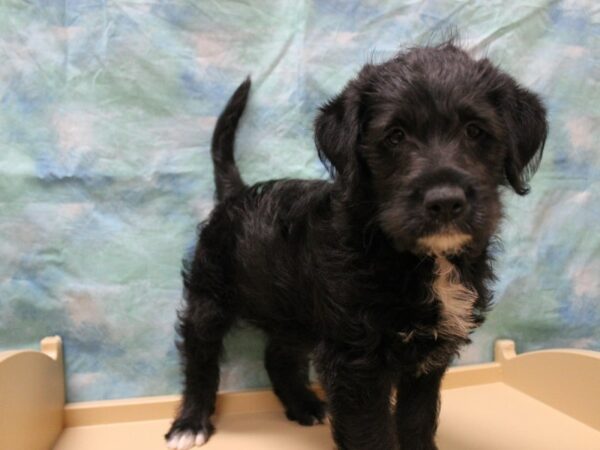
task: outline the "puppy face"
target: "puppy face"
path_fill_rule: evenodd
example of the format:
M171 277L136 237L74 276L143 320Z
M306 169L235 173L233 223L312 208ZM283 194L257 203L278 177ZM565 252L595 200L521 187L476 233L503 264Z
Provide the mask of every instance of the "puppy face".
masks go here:
M521 87L510 77L497 69L486 59L478 61L450 43L439 47L414 49L380 65L367 65L346 87L343 92L324 107L316 123L316 140L321 158L333 164L337 181L347 188L348 196L361 195L372 203L375 219L383 231L391 237L398 249L421 253L450 254L464 252L480 253L495 232L501 215L500 186L509 184L519 195L527 192L527 179L535 170L540 158L547 131L544 107L535 95Z

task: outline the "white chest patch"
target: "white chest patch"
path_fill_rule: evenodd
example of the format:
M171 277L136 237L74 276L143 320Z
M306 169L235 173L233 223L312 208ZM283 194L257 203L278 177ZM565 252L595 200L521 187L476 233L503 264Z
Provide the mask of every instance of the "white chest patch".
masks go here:
M438 254L435 261L435 278L432 287L433 295L441 302L442 308L442 318L438 330L439 335L451 338L459 338L464 339L468 337L470 331L474 329L473 316L473 306L478 297L477 293L473 288L466 286L461 282L459 273L454 265L443 256Z

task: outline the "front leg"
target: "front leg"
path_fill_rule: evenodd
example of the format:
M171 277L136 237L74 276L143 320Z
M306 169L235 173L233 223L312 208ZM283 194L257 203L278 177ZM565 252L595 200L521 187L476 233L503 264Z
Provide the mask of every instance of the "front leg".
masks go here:
M338 450L398 450L398 445L394 422L391 412L391 379L380 368L365 361L351 361L345 360L345 355L334 352L321 352L316 361L319 374L326 394L333 436Z
M401 450L438 450L435 441L435 434L437 429L440 401L440 387L445 368L435 370L429 373L420 375L412 374L402 374L397 386L396 421Z

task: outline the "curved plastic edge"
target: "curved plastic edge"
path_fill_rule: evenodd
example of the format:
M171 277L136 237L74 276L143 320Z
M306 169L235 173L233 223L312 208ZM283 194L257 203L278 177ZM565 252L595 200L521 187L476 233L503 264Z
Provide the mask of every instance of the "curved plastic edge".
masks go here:
M40 344L41 351L9 351L0 354L0 405L2 417L0 421L0 448L15 450L46 450L52 447L63 427L64 389L64 379L62 345L61 337L53 336L42 340Z
M597 403L600 398L600 353L592 351L575 349L555 349L530 352L517 355L513 341L502 340L496 342L495 351L495 358L501 367L502 381L508 385L566 414L595 429L600 431L600 408Z

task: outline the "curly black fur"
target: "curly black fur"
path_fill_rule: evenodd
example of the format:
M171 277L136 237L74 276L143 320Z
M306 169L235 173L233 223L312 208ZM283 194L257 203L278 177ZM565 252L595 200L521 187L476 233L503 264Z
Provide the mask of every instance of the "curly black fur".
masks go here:
M214 431L209 418L214 411L223 338L234 322L241 320L263 329L268 337L265 366L289 418L307 426L324 420L324 405L309 388L308 365L311 356L326 394L333 435L339 450L435 449L440 380L451 360L469 340L469 332L482 323L491 301L489 283L493 277L489 254L501 215L500 190L509 185L520 195L528 191L527 181L539 162L547 131L544 106L536 95L522 87L486 59L477 60L449 42L440 46L411 49L382 64L367 64L342 92L322 107L314 127L319 155L332 171L332 181L304 180L276 180L245 187L233 160L234 133L251 88L249 78L238 88L217 122L212 146L218 202L201 231L194 262L184 277L186 307L180 314L180 348L185 370L185 385L181 410L167 436L172 447L182 435L207 437Z

